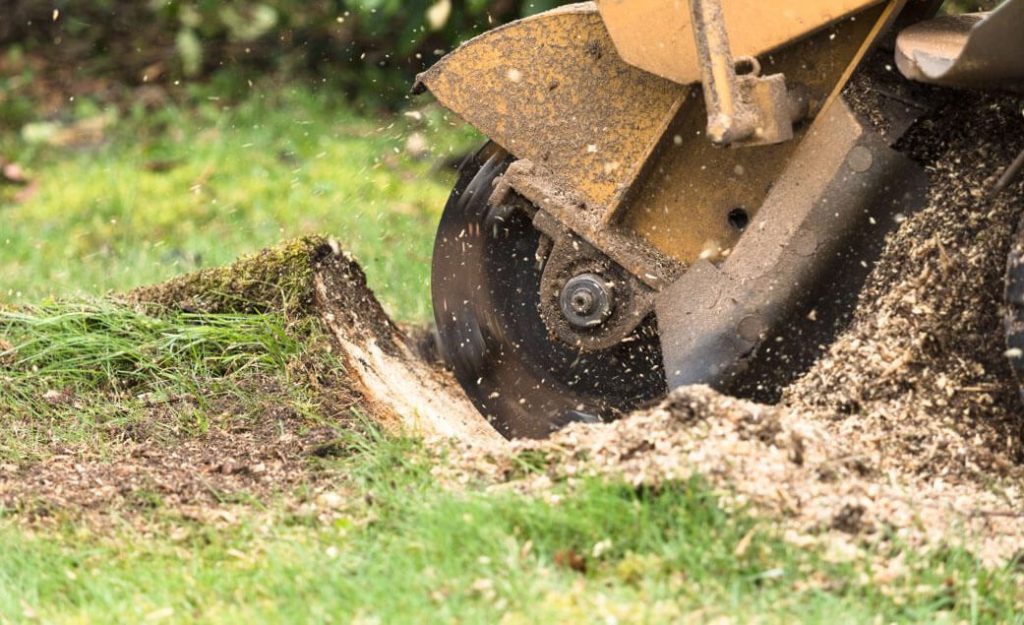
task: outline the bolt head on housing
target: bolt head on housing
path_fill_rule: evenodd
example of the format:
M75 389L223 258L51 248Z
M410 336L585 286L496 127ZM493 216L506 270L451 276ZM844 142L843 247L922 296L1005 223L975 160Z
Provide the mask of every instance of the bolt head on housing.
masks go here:
M561 307L564 316L573 327L584 329L599 327L611 316L614 306L613 292L610 284L601 277L595 274L587 273L575 277L568 281L562 291L560 299Z

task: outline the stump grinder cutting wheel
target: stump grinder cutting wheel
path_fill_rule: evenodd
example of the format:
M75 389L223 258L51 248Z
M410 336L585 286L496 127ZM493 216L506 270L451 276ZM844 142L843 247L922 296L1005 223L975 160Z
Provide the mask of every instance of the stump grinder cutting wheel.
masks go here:
M809 362L845 314L887 225L925 201L928 181L920 167L895 149L902 133L928 111L927 84L1024 92L1024 0L1008 0L992 12L940 18L936 0L600 0L570 5L509 24L469 41L419 77L418 86L491 139L465 163L440 225L435 246L432 295L442 354L479 410L508 437L542 437L573 421L609 420L682 385L705 384L730 392L769 396L783 374ZM1011 265L1009 297L1016 303L1023 278L1018 257ZM1019 320L1010 322L1011 356L1020 349ZM865 96L872 102L869 116L859 104Z

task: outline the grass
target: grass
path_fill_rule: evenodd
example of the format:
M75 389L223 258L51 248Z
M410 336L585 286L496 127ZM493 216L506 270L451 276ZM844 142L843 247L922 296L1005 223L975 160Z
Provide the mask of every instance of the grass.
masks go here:
M669 484L656 490L640 490L615 482L587 481L557 488L546 497L441 489L432 476L431 461L417 442L370 433L350 440L355 453L335 467L348 478L353 497L329 520L280 508L220 528L164 518L148 535L129 531L95 536L76 527L28 536L11 525L0 530L0 621L67 623L172 622L235 623L709 623L726 622L807 623L1020 623L1024 597L1021 574L1013 569L987 571L961 551L943 551L926 556L905 552L899 572L883 580L869 553L840 562L825 558L820 550L798 548L780 539L769 524L739 512L726 513L700 481Z
M172 312L160 317L151 316L103 301L93 303L44 305L20 308L17 312L0 313L0 327L13 347L4 354L12 371L30 372L33 377L44 378L56 386L87 390L103 387L184 385L183 378L217 378L280 367L300 351L300 343L285 327L283 320L273 315L207 315Z
M199 314L172 312L154 317L104 300L36 304L0 314L0 460L17 461L46 458L49 441L57 440L72 444L86 444L94 451L102 451L119 440L119 434L134 423L149 421L155 406L163 406L163 426L178 435L200 435L206 430L213 413L226 397L234 400L236 411L255 385L279 390L278 401L301 413L314 413L316 403L311 392L292 372L300 369L309 350L319 345L318 330L307 322L288 322L279 315ZM319 360L330 361L330 354L317 354ZM331 361L328 366L341 371L341 365Z
M50 296L93 295L154 282L202 267L226 264L241 255L300 234L331 233L357 256L386 306L400 319L420 322L429 318L429 263L435 226L453 180L452 173L433 171L439 157L469 149L477 139L468 131L450 126L439 112L429 112L421 123L405 117L375 121L354 115L336 95L298 86L256 85L243 100L231 101L238 86L216 83L182 90L186 105L168 105L152 111L140 107L118 115L87 103L78 103L77 120L115 119L98 140L83 147L55 147L40 141L58 131L48 126L22 134L41 137L30 143L10 133L0 141L0 153L25 165L39 190L23 204L0 204L0 303L31 303ZM435 156L417 162L404 149L408 136L416 131L425 137ZM72 119L61 130L75 127Z

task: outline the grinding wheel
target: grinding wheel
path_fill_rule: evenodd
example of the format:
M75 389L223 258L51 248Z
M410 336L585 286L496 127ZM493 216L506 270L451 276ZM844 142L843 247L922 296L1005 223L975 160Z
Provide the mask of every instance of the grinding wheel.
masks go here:
M585 352L551 335L540 313L540 287L543 268L542 238L526 209L504 205L494 206L489 202L496 181L512 161L508 154L493 143L485 146L462 165L459 180L443 213L435 244L432 271L432 296L442 355L477 408L504 435L511 438L542 438L572 422L607 420L666 393L666 387L655 317L648 316L627 339L609 349Z

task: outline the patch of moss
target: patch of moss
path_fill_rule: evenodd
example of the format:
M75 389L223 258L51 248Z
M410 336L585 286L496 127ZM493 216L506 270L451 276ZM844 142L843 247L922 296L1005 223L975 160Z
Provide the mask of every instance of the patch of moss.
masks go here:
M213 268L178 277L164 283L135 289L126 296L127 302L149 308L159 308L211 314L233 313L254 314L277 312L290 317L307 315L312 311L315 296L313 278L317 264L335 253L335 248L329 240L321 236L308 236L286 242L241 259L226 267Z

